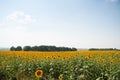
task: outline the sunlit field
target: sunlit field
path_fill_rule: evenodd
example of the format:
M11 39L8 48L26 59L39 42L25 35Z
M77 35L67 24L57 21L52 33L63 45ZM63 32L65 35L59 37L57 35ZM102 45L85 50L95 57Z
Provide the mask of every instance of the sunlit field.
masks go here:
M43 52L21 51L0 51L0 80L120 80L120 51L90 51L84 50L84 51L58 52Z

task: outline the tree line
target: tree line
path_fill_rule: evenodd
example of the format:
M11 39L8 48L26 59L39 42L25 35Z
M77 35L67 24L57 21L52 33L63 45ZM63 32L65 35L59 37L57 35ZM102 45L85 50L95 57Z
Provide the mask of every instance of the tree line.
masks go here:
M91 48L89 49L90 51L97 50L103 51L108 50L120 50L116 48Z
M13 46L9 49L12 51L77 51L77 49L76 48L62 47L50 46L42 45L40 46L24 46L23 48L20 46L15 47Z

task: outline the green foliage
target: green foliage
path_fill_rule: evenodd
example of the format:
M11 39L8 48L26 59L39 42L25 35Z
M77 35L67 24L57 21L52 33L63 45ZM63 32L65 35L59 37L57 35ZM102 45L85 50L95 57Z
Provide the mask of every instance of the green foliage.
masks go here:
M23 50L26 51L32 51L32 50L31 46L24 46Z
M118 51L120 49L112 48L91 48L88 50L92 51L96 51L94 50L99 51L97 50L104 51L113 50Z
M15 47L13 45L10 49L11 51L15 51Z
M31 46L33 47L29 46L25 46L23 47L23 51L77 51L77 49L75 48L62 47L50 46L43 45L39 46ZM21 51L22 49L22 47L21 46L17 46L16 49L13 45L10 49L12 51Z
M17 46L15 50L18 51L22 51L22 47L21 46Z
M12 51L22 51L22 47L21 46L17 46L16 49L13 45L10 49Z

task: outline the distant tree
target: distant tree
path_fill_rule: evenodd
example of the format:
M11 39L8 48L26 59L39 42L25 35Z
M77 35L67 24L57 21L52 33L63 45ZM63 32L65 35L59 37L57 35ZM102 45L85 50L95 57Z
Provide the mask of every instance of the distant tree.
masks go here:
M34 51L38 51L38 46L35 46L31 47L31 50Z
M43 45L39 46L31 46L33 47L29 46L25 46L24 45L23 50L21 46L17 46L16 49L14 46L10 47L10 50L13 51L22 51L20 50L27 51L77 51L77 49L73 47L74 48L64 47L60 47L52 46ZM112 48L91 48L88 50L92 51L97 50L101 51L112 50L120 50L120 49Z
M75 48L70 49L73 51L77 51L77 49Z
M20 46L18 46L14 49L17 51L22 51L22 47Z
M13 45L10 49L11 51L15 51L15 47Z
M39 46L40 51L48 51L47 46L43 45L41 46Z
M32 50L31 46L24 46L23 50L26 51L32 51Z
M33 47L29 46L24 46L23 50L26 51L77 51L77 49L76 48L62 47L50 46L43 45L39 46L31 46Z
M102 51L111 50L118 50L120 49L112 48L92 48L88 49L91 51L96 50Z

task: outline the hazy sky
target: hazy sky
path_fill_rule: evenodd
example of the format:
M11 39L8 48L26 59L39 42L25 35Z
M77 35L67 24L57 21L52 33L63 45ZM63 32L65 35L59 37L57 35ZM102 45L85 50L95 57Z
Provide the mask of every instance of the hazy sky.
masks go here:
M32 45L30 46L39 45L49 45L64 46L82 48L89 48L93 47L98 48L104 48L109 47L116 48L120 48L120 0L0 0L0 47L7 47L16 46L21 45L19 46Z

